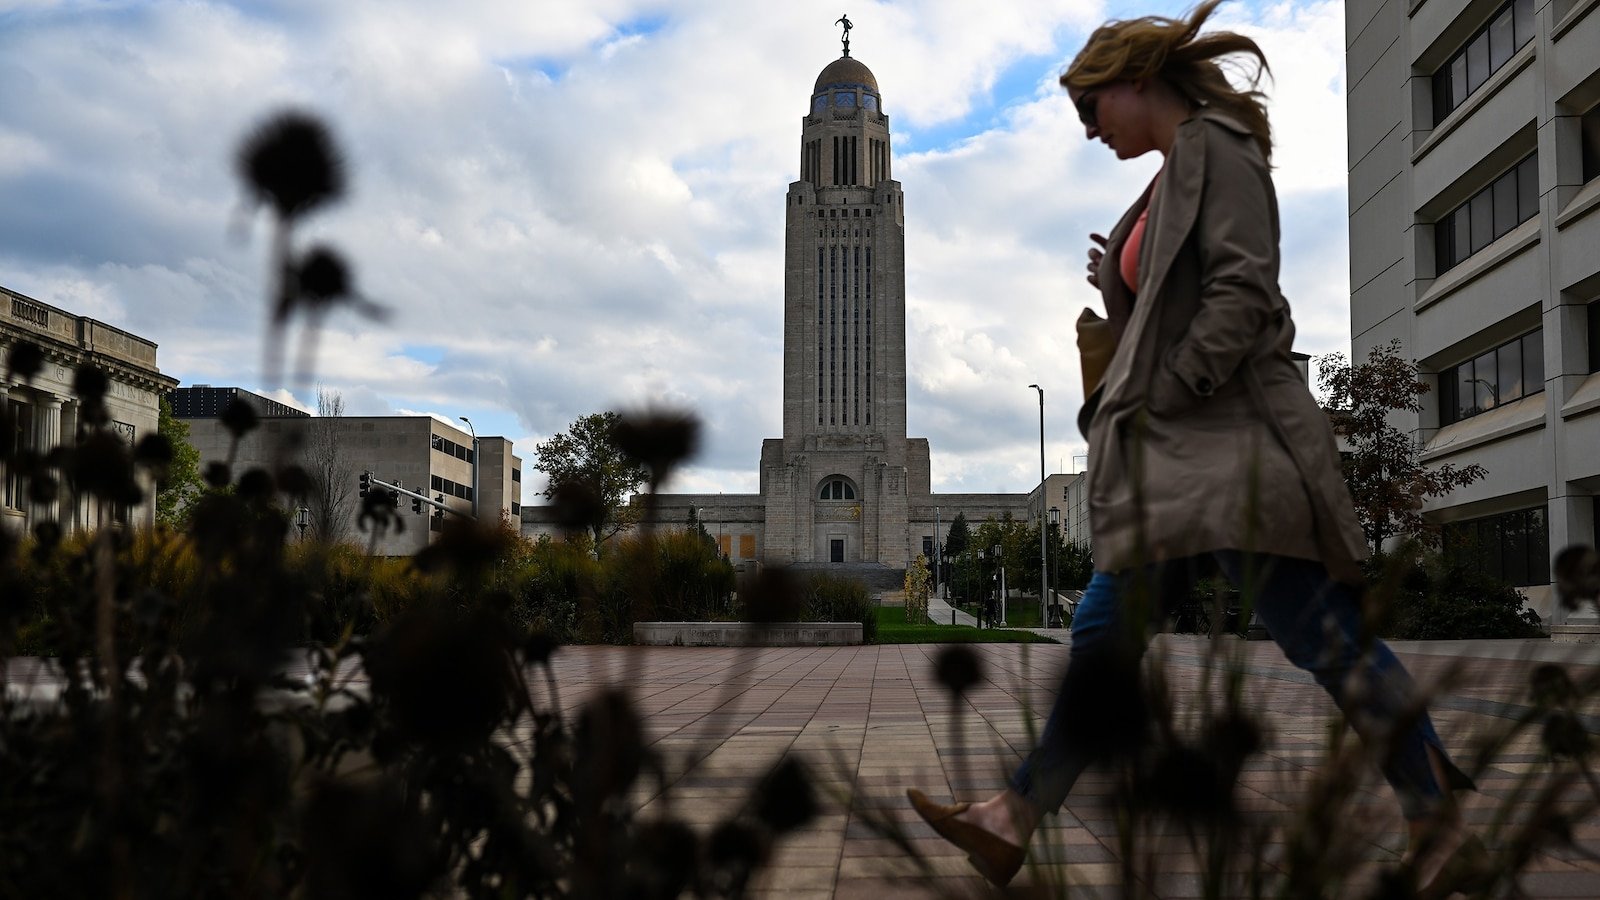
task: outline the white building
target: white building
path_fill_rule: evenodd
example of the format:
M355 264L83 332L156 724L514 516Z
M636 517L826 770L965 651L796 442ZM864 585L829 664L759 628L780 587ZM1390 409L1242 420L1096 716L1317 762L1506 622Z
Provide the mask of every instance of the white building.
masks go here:
M1352 351L1359 363L1373 347L1397 340L1434 383L1421 412L1403 423L1417 434L1427 463L1482 464L1488 478L1424 506L1454 544L1471 537L1478 564L1518 585L1546 622L1562 622L1550 593L1549 556L1568 543L1596 541L1600 469L1600 111L1600 14L1591 0L1351 0L1346 5Z

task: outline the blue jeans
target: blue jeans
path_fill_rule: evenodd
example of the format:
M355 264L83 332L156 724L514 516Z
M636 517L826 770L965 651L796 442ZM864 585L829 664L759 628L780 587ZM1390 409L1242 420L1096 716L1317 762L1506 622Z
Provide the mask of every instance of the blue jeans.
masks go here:
M1424 818L1438 809L1443 793L1428 760L1428 747L1434 748L1454 781L1470 787L1470 780L1451 765L1425 709L1417 709L1414 684L1402 664L1381 639L1364 643L1358 590L1332 580L1320 562L1219 550L1211 556L1231 582L1254 597L1254 611L1291 663L1313 675L1365 740L1376 740L1391 749L1381 768L1408 819ZM1043 812L1057 812L1083 768L1108 751L1103 732L1102 712L1115 713L1137 684L1138 661L1148 641L1143 623L1127 621L1128 593L1149 597L1150 617L1159 620L1169 603L1187 591L1196 560L1183 560L1135 573L1095 573L1073 617L1070 664L1037 746L1011 777L1010 787Z

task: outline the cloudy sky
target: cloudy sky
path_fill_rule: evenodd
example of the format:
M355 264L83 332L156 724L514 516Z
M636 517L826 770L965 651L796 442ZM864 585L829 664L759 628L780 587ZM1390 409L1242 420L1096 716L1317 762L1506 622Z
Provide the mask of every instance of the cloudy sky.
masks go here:
M755 491L760 440L781 434L782 233L786 185L797 177L801 123L816 73L839 53L838 13L853 19L852 54L875 71L892 124L896 174L906 193L909 433L931 439L935 491L1026 491L1038 482L1038 405L1030 382L1046 386L1047 468L1071 472L1084 445L1072 424L1081 396L1071 322L1099 297L1081 278L1088 232L1107 230L1156 169L1153 157L1119 164L1104 146L1088 144L1055 77L1099 20L1183 9L1168 0L1138 6L1067 0L752 3L747 0L617 0L116 2L0 1L0 285L156 340L162 370L187 384L238 385L314 405L312 386L262 383L267 222L244 217L232 160L241 137L271 111L297 106L325 116L350 162L348 200L313 220L302 237L339 246L355 265L360 290L393 310L386 324L336 316L323 335L314 380L344 396L349 414L469 415L481 434L505 434L530 461L534 446L589 411L659 404L694 407L706 425L699 462L669 486L678 491ZM1284 221L1284 287L1297 313L1299 350L1317 355L1349 346L1342 5L1328 0L1229 3L1215 22L1256 36L1272 62L1277 181ZM529 503L544 480L530 471Z

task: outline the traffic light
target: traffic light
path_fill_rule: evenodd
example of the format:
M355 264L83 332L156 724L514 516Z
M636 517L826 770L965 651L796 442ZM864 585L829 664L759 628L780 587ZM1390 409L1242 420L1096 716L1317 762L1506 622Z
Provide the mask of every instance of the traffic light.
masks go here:
M412 498L412 502L414 514L422 514L422 499L420 495L420 486L415 489L419 495Z
M442 493L436 494L435 502L439 504L434 507L433 516L441 520L444 516L443 500L444 500Z
M363 471L360 475L359 480L359 495L363 500L368 496L370 488L371 476L370 472Z
M390 489L388 493L390 505L396 509L398 509L398 505L400 497L398 490Z

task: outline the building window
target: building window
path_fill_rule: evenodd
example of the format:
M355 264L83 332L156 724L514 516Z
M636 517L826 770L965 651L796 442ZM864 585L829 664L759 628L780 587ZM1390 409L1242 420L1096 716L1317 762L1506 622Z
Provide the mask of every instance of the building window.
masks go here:
M514 501L511 504L511 512L513 517L517 517L520 516L521 508L521 504Z
M513 483L520 483L523 479L521 468L513 468L511 475Z
M1448 425L1544 390L1542 330L1537 330L1465 362L1448 368L1440 373L1441 425Z
M1600 299L1589 303L1586 307L1589 369L1590 373L1600 372Z
M1539 200L1536 153L1501 175L1465 203L1441 217L1435 224L1436 275L1441 275L1536 214Z
M1433 76L1434 125L1441 122L1479 88L1534 36L1533 0L1511 0L1448 61Z
M1600 177L1600 103L1580 116L1580 127L1582 172L1581 177L1586 183Z
M1518 587L1548 584L1550 579L1548 537L1545 508L1536 507L1494 516L1444 525L1443 546L1447 561L1492 576Z
M823 483L819 494L819 500L856 500L856 495L853 486L843 478L833 478Z

